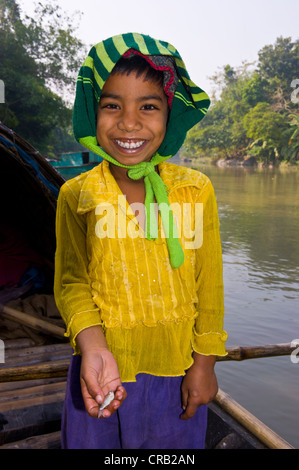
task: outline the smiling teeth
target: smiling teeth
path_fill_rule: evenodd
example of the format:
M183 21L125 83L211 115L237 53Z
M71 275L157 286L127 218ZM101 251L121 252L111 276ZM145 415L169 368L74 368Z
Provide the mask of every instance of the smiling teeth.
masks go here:
M116 139L117 144L121 147L123 148L130 149L136 149L142 146L145 141L144 140L137 142L124 142Z

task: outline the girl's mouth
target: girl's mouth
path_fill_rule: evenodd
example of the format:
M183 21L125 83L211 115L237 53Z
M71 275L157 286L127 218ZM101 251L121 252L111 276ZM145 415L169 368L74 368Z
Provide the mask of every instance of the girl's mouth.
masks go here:
M126 152L128 152L132 153L137 151L140 149L145 145L147 141L145 140L129 139L123 140L117 139L113 139L113 142L119 147Z

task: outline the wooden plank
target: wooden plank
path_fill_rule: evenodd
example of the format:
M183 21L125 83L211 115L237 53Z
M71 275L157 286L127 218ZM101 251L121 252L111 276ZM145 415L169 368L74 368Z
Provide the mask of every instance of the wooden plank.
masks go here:
M9 351L5 356L5 362L1 368L5 368L14 366L16 367L39 363L45 363L43 362L53 361L61 359L70 359L72 353L72 349L68 343L61 343L63 344L58 344L37 346L29 348L24 348L18 355L17 351Z
M66 386L66 381L63 382L44 384L16 390L11 390L1 393L0 398L0 408L2 412L12 409L16 409L21 407L34 405L34 400L47 395L53 395L61 392L65 392ZM27 400L28 405L23 403ZM19 405L22 401L22 406Z
M5 444L0 446L0 450L9 449L59 449L61 440L61 432L59 431L54 432L42 435L29 437L25 439L10 443Z
M65 391L61 391L46 395L34 396L27 398L11 401L6 403L1 403L1 413L4 413L8 411L19 409L27 408L35 406L49 404L54 403L63 402L65 397Z
M44 363L18 367L9 367L0 369L0 382L14 381L34 379L48 378L53 377L66 377L69 366L70 360L68 359L62 359L45 363Z
M242 406L226 393L219 388L215 401L220 406L254 435L262 442L272 449L294 449L294 447L281 437L252 414L244 408Z
M58 383L64 381L65 381L65 377L52 378L51 376L51 378L39 379L29 380L25 380L9 382L4 382L0 383L0 396L4 393L11 390L15 390L28 388L41 385L45 385L49 383Z
M72 353L72 349L69 343L57 343L53 344L42 345L36 346L32 345L24 347L21 349L16 348L12 349L9 349L5 355L5 362L10 359L16 357L21 357L33 355L43 353L59 352L60 351L64 352L67 351L71 354ZM5 351L6 349L6 341L5 343Z
M34 341L30 338L17 338L15 339L6 339L4 340L5 344L5 353L6 353L10 350L15 350L23 348L31 347L35 345Z

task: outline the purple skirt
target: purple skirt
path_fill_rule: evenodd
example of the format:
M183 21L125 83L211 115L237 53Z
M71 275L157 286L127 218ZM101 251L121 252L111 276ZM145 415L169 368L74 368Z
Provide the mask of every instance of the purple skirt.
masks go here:
M127 397L117 411L110 418L100 419L90 417L85 410L79 379L81 360L81 356L72 356L68 377L67 387L62 420L62 449L203 449L205 445L205 439L207 424L207 405L198 408L194 417L186 421L179 418L182 412L181 395L181 385L183 377L159 377L147 374L138 374L135 382L123 383L127 393Z

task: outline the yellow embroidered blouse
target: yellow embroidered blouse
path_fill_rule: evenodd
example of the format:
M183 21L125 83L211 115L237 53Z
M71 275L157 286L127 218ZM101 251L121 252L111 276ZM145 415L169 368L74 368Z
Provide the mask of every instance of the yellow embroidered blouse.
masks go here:
M185 261L179 269L171 269L165 236L160 222L158 238L150 241L146 239L131 207L126 200L109 169L109 163L105 160L92 170L66 182L61 188L58 200L56 227L57 242L54 290L56 302L67 328L66 333L76 354L80 353L76 343L76 336L82 330L94 325L102 325L109 348L116 358L122 381L135 381L136 374L142 372L162 376L181 376L192 364L192 351L207 355L225 355L225 342L227 335L223 328L224 303L223 298L222 258L217 207L213 188L209 179L200 172L166 162L159 164L159 173L168 190L169 200L178 224L180 238L185 254ZM202 242L194 235L202 230L203 236Z

